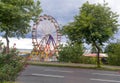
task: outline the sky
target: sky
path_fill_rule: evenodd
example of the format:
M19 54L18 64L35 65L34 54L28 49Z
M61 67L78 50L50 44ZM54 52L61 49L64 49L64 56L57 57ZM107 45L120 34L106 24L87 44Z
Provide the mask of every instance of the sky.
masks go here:
M60 25L64 25L68 23L73 21L75 14L76 16L79 12L79 9L82 5L84 3L87 1L89 1L91 3L99 3L103 4L103 2L104 0L40 0L41 2L41 6L43 10L42 14L45 14L50 15L56 19L59 24ZM19 39L19 40L15 38L10 38L10 46L13 46L14 43L16 43L16 47L19 49L31 49L33 48L32 44L32 40L29 38ZM107 2L109 7L111 8L113 12L118 12L116 13L120 15L120 4L119 6L120 0L105 0L106 3ZM120 34L120 30L115 36L116 38L120 38L119 36ZM4 43L5 41L5 39L4 39L0 37L0 41L1 39ZM120 24L120 18L118 19L119 21ZM32 35L30 34L28 35L26 36L28 36ZM64 42L64 38L62 41Z
M82 5L84 3L87 1L89 1L91 3L99 3L103 4L103 0L41 0L41 6L43 10L44 15L45 14L48 14L56 18L56 19L59 23L60 24L64 25L65 24L69 22L73 21L74 16L78 14L79 13L79 9ZM118 12L120 15L120 5L119 7L120 0L105 0L106 3L107 1L109 6L114 12Z

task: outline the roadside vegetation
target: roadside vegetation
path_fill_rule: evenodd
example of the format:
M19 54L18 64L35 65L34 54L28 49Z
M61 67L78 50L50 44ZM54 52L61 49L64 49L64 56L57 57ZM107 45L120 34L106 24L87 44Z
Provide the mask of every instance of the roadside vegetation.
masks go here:
M0 41L0 83L8 83L15 80L19 72L23 69L24 65L25 65L22 57L20 56L18 56L18 52L17 49L9 47L9 42L10 44L9 38L13 37L20 38L20 37L24 38L27 33L31 30L31 27L30 22L36 22L38 17L40 14L42 10L40 6L40 1L38 0L0 0L0 33L1 37L5 38L6 40L6 46L3 45L2 41Z
M115 65L120 66L120 41L116 41L118 42L108 44L108 45L105 50L106 54L107 52L109 56L108 59L108 64L111 65Z
M7 83L15 81L16 77L17 77L19 72L23 69L25 64L22 57L17 55L19 54L17 53L19 53L17 49L15 47L11 48L10 49L8 54L6 54L6 48L5 48L3 43L2 42L1 40L0 42L0 49L1 47L0 52L0 83Z
M73 44L69 43L66 45L65 46L61 45L59 53L59 59L58 57L59 62L64 62L73 63L77 63L90 64L96 64L96 57L89 57L83 56L84 50L83 45L81 44L76 44L78 43L74 44L76 43Z
M59 61L59 62L63 62L74 63L91 64L97 64L96 61L97 61L97 57L93 57L83 56L84 50L84 49L80 43L80 45L78 44L74 44L76 45L72 44L74 45L68 44L64 46L62 44L60 48L61 49L59 53L59 59L58 57ZM120 62L119 64L120 60L120 50L119 52L120 46L120 42L113 42L115 43L110 43L106 46L105 51L104 53L108 54L108 57L106 57L107 63L105 64L101 61L101 57L100 60L101 65L109 65L120 66Z
M111 12L111 8L109 8L107 3L101 4L97 3L99 4L90 4L87 0L87 2L83 4L81 8L79 10L79 14L75 16L74 17L74 21L67 24L68 25L63 26L63 27L62 31L63 35L67 36L68 39L73 43L87 43L87 44L92 46L93 47L94 47L97 52L96 62L97 66L97 67L101 67L100 57L100 53L102 50L102 48L107 41L109 41L110 38L114 36L114 35L118 30L119 25L118 23L118 19L119 15L116 13L112 11ZM84 56L82 60L85 59ZM89 61L84 61L87 62ZM91 64L91 61L90 62Z
M64 46L62 44L60 48L59 55L60 55L58 59L60 60L58 61L65 62L78 63L80 62L78 61L82 61L80 59L83 54L83 48L82 44L76 44L78 43L71 44L73 43L68 43L68 44Z

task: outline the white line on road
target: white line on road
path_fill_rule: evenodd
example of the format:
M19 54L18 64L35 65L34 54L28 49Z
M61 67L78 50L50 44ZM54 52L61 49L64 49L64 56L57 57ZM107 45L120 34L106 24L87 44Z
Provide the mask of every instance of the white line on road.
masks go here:
M108 74L96 73L92 73L95 75L101 75L112 76L120 76L120 75L114 74Z
M41 74L31 74L34 76L40 76L47 77L60 78L64 78L64 76L57 75L53 75Z
M69 73L73 73L73 71L67 71L57 70L47 69L43 71L47 71L58 72L64 72Z
M111 80L99 79L94 79L92 78L89 80L96 81L108 82L120 83L120 81L115 80Z

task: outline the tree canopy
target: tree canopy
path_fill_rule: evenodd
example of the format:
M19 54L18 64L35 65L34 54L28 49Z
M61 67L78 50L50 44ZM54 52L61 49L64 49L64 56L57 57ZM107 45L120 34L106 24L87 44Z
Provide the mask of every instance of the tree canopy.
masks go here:
M74 17L74 22L67 24L69 25L64 26L63 31L64 34L67 35L68 35L68 37L71 41L76 42L81 42L81 41L86 43L88 44L92 44L92 46L95 46L98 52L98 64L100 63L99 60L99 53L101 49L101 45L107 41L108 41L111 36L112 36L117 32L119 24L118 23L118 17L117 13L115 13L108 7L106 3L102 5L100 4L90 4L89 2L85 2L87 3L84 3L82 7L80 9L79 14Z
M105 51L106 53L110 54L111 57L112 55L112 54L120 57L120 50L119 52L120 46L120 42L114 42L116 43L111 43L106 46Z
M9 41L8 37L24 37L26 33L28 33L29 32L31 28L30 27L30 22L32 21L36 21L38 16L39 16L42 10L40 6L40 1L38 0L0 0L0 32L3 32L4 33L3 37L5 37L7 41L7 45L9 46Z
M120 41L117 42L108 44L105 49L105 52L109 55L108 58L108 63L111 65L119 65L120 67L120 62L119 64L120 60L120 50L119 52L120 46Z

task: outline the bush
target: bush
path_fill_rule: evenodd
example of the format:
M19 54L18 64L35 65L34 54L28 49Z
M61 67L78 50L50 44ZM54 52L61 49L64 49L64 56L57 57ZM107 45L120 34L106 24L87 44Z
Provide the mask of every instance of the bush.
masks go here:
M115 42L117 43L111 43L106 47L105 52L108 53L109 57L108 55L108 64L111 65L115 65L120 66L120 42Z
M59 52L59 58L58 58L60 62L66 62L79 63L80 59L81 55L82 57L83 52L83 48L81 44L69 44L65 46L61 46L60 50L61 49Z
M78 63L91 64L96 64L96 57L89 57L83 56L83 49L82 44L71 44L67 43L69 44L65 46L61 46L60 50L61 49L59 52L59 58L58 58L60 62L65 62Z
M3 83L5 81L14 81L15 80L18 73L19 72L23 69L24 63L23 64L22 59L19 55L18 57L18 51L14 49L10 49L10 50L9 54L0 53L0 79L1 83Z
M91 57L81 56L80 59L80 63L89 64L96 64L96 57Z
M108 60L108 64L111 65L113 65L120 66L120 56L117 56L113 54L109 54Z

